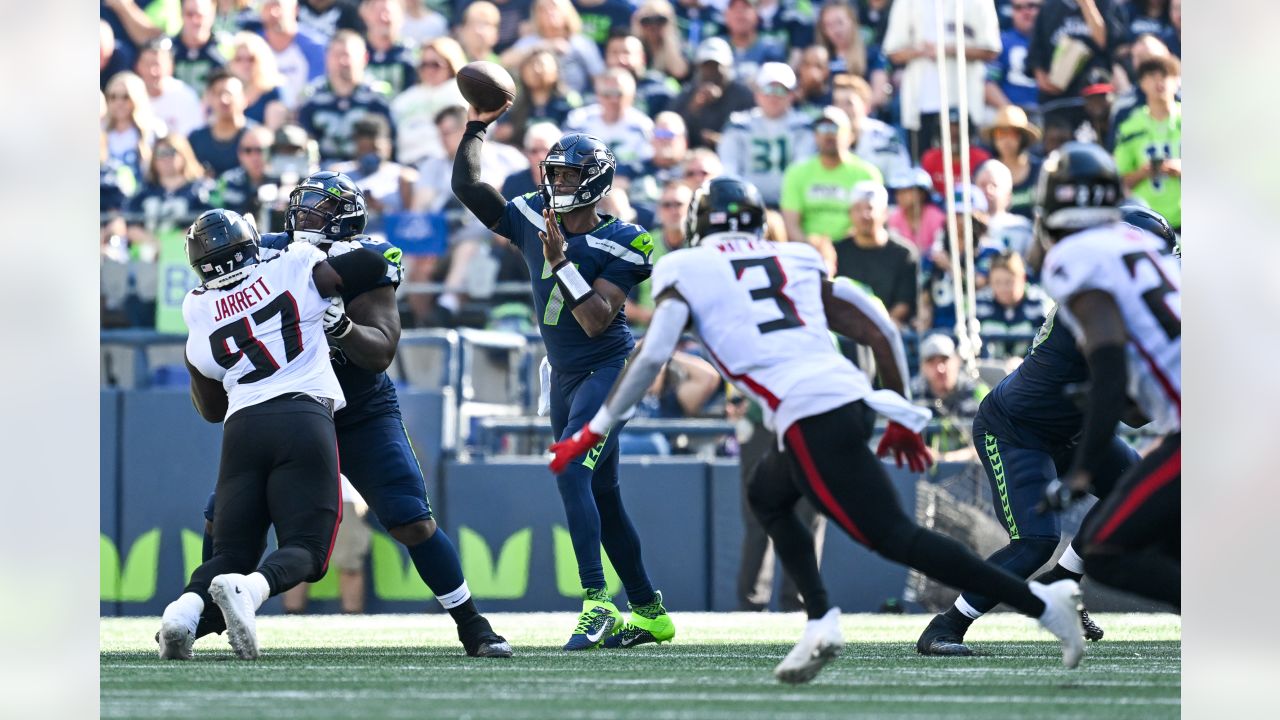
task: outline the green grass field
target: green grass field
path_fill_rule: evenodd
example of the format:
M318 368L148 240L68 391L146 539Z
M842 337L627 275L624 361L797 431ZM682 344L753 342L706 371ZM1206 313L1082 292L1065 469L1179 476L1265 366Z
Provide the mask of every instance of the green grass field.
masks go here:
M158 661L153 636L160 622L155 617L101 620L101 717L108 718L290 719L355 718L499 718L503 720L593 718L760 720L831 718L1173 718L1180 713L1180 618L1169 615L1095 615L1107 633L1106 640L1089 646L1082 667L1071 672L1061 667L1059 645L1029 619L1001 613L977 622L967 637L982 657L948 659L919 657L913 643L930 616L849 615L843 618L846 652L809 685L787 686L775 682L770 672L799 636L804 618L798 614L673 613L679 634L673 644L629 650L568 653L558 650L575 618L565 614L492 614L493 626L511 640L518 656L509 660L473 659L463 655L449 618L443 615L266 617L258 625L263 657L253 663L236 660L222 636L210 636L197 642L194 662Z

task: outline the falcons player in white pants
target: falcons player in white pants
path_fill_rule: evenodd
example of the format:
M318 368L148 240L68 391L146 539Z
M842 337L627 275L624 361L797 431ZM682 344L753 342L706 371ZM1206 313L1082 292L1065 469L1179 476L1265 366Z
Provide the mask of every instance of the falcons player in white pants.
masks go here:
M876 412L890 420L876 453L882 457L892 452L900 467L904 459L913 471L922 472L933 462L919 434L930 414L906 400L906 362L897 330L881 306L851 284L829 282L819 252L804 243L774 243L762 239L764 205L756 188L739 178L721 176L696 191L686 228L687 248L665 255L653 269L653 291L658 303L647 334L599 413L577 434L551 446L553 472L595 445L641 399L690 323L721 373L764 408L766 425L778 436L778 446L761 462L748 489L748 502L775 544L776 551L801 592L809 619L802 639L774 671L784 682L807 682L843 649L838 609L829 605L809 535L792 510L803 494L854 539L889 559L911 566L946 584L991 595L1039 621L1062 641L1064 665L1075 668L1083 653L1078 587L1069 579L1047 586L1027 582L982 560L956 541L916 526L901 509L887 472L868 447ZM835 350L828 327L872 348L885 390L873 390L869 379Z

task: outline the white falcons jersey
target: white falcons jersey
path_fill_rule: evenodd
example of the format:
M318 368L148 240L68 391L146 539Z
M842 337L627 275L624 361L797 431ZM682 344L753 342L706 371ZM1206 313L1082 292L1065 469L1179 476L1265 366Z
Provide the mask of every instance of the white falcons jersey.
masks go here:
M1083 339L1080 327L1068 308L1071 296L1091 290L1103 291L1113 297L1124 319L1128 336L1126 351L1129 396L1152 422L1151 429L1161 433L1180 431L1181 358L1181 327L1180 266L1175 258L1161 254L1165 242L1148 233L1125 224L1116 223L1097 227L1068 236L1053 246L1046 255L1041 283L1059 305L1058 317L1063 318L1078 340Z
M329 347L323 326L323 316L330 302L319 294L311 274L315 265L325 259L324 253L308 243L293 243L286 251L252 266L249 275L232 287L213 289L201 287L189 292L183 303L183 316L189 331L185 354L200 373L223 384L229 399L227 418L238 410L289 393L303 393L334 400L336 410L345 406L345 399L330 362Z
M825 264L818 252L806 243L775 243L737 232L710 235L699 246L668 253L655 265L652 276L654 297L673 286L687 302L697 333L722 374L763 407L766 426L776 432L780 443L788 427L799 419L817 415L873 394L868 378L837 351L829 333L822 294Z

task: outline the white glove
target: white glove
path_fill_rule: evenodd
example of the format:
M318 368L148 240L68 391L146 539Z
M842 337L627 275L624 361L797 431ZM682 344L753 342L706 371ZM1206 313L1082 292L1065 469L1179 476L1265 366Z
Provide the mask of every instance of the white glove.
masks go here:
M339 295L330 299L330 305L325 311L323 317L324 330L327 334L336 338L341 338L350 333L353 323L346 314L344 301Z

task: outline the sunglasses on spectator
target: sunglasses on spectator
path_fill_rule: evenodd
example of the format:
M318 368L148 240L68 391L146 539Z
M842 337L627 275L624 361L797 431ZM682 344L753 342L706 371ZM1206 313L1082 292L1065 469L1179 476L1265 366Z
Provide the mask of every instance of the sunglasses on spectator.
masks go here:
M261 154L265 152L267 148L260 146L242 146L239 151L243 154Z
M784 97L788 95L790 91L783 85L778 83L770 83L761 90L762 94L769 96L780 97Z
M652 15L641 18L639 21L641 25L666 25L669 21L667 17L662 15Z
M622 95L622 91L615 89L607 89L601 91L597 93L598 96L604 98L620 98Z
M678 136L676 133L668 129L662 128L654 128L653 134L655 139L673 139Z
M838 132L838 125L830 122L825 122L815 125L814 129L816 133L827 133L834 134Z
M157 148L154 154L158 158L171 158L176 156L177 154L176 150L170 147Z

